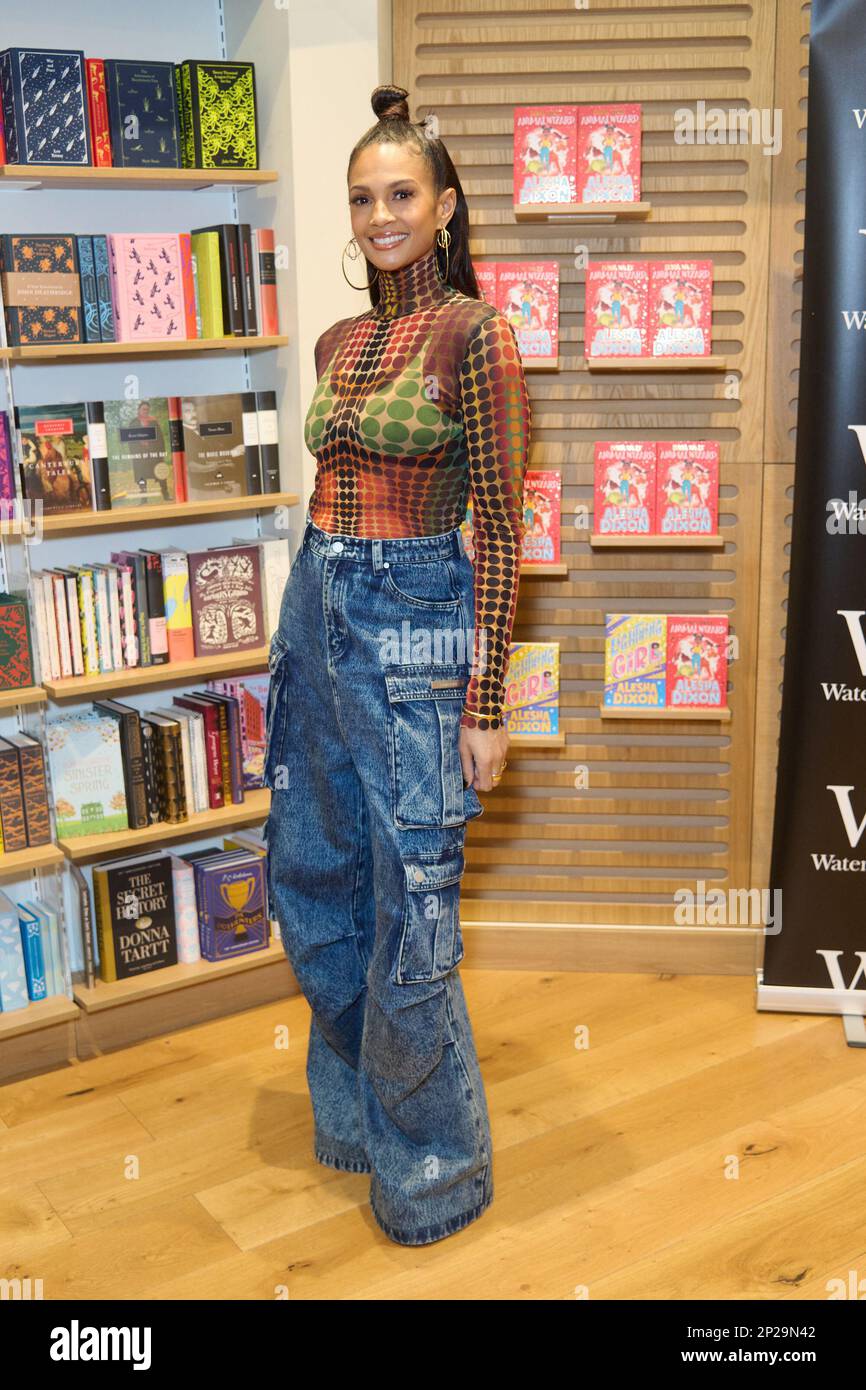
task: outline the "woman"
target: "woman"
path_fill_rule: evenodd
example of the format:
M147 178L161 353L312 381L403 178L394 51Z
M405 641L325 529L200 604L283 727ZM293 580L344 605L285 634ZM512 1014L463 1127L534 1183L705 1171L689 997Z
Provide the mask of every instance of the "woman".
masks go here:
M302 544L292 566L271 648L265 781L273 793L267 829L271 901L289 960L312 1011L307 1070L315 1123L315 1157L328 1167L372 1174L370 1200L377 1223L396 1244L423 1245L452 1234L478 1217L492 1200L491 1139L485 1095L457 966L465 952L458 918L466 823L484 812L478 793L495 787L505 767L508 737L502 726L503 685L518 585L530 409L514 333L506 318L480 299L469 255L467 205L451 160L440 141L409 121L406 90L388 86L372 94L378 121L355 146L347 172L352 228L372 307L327 329L315 343L317 385L306 420L305 438L318 463ZM461 530L471 489L474 516L475 568L464 551Z

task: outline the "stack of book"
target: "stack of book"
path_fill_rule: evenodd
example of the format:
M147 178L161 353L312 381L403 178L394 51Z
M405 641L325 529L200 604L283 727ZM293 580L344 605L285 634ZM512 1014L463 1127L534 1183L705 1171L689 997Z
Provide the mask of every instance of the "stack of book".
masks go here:
M263 672L225 682L211 682L207 688L174 696L172 702L143 711L116 699L94 700L91 711L48 719L48 745L58 836L68 838L129 828L138 830L158 823L181 824L195 814L245 802L245 791L262 786L269 674Z
M26 733L8 734L0 740L0 855L51 843L51 834L44 751L37 739Z
M280 599L290 566L287 542L278 538L249 541L192 552L173 549L112 552L110 562L87 563L32 573L31 579L35 630L41 681L108 673L262 648L278 626Z
M713 261L635 261L589 262L586 274L585 336L584 352L587 360L623 356L669 358L711 355Z
M81 343L144 343L275 335L279 330L276 290L274 230L253 228L248 224L225 223L191 232L75 235L62 233L0 234L0 263L8 343L13 346L52 346Z
M131 167L257 169L258 158L255 75L252 63L220 60L151 61L86 58L82 51L35 48L9 48L0 53L0 162L16 164L60 164Z
M7 1013L26 1008L30 1004L62 993L71 999L72 989L62 930L55 912L42 902L25 900L15 903L4 893L0 891L0 1012Z

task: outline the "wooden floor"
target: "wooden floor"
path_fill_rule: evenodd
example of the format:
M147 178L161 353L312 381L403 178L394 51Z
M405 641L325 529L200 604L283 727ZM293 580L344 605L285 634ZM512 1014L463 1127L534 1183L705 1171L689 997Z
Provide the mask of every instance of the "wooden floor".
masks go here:
M378 1229L367 1204L369 1176L338 1173L318 1165L311 1156L312 1123L305 1077L308 1008L302 997L161 1038L80 1065L0 1087L0 1276L42 1278L44 1299L272 1299L283 1286L291 1299L573 1299L581 1288L593 1299L824 1299L826 1281L866 1269L866 1052L845 1047L840 1020L815 1016L756 1014L750 978L463 971L487 1091L494 1137L494 1202L485 1214L463 1232L424 1248L397 1247ZM274 1031L288 1023L289 1049L274 1048ZM588 1028L589 1049L574 1047L579 1028Z

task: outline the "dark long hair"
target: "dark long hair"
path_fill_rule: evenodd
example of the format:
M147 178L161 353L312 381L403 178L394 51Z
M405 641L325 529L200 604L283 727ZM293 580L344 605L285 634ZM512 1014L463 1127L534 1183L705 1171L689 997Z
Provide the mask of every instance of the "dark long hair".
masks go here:
M379 143L412 144L424 158L431 173L437 198L448 186L454 188L456 195L455 209L447 225L451 236L448 260L448 283L469 298L481 298L469 251L469 219L468 206L456 170L445 146L439 138L428 135L423 122L414 123L409 119L408 90L391 85L384 85L373 89L371 105L378 119L358 141L351 153L347 173L348 183L355 157L368 146ZM379 285L375 267L365 255L370 298L373 306L379 303ZM441 274L445 269L444 254L434 244Z

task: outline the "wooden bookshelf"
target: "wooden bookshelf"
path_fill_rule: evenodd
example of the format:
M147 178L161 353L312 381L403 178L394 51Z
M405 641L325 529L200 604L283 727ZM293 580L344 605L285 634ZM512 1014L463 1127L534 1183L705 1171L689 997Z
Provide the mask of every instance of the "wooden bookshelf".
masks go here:
M597 357L585 359L587 371L673 371L722 370L727 366L726 358L716 353L704 356L656 357L633 357L621 356L605 358Z
M32 686L11 690L0 690L0 709L8 709L20 704L31 704L44 702L47 698L45 689L41 686Z
M262 512L277 508L297 505L301 500L296 493L280 492L176 503L164 503L112 508L106 511L87 511L44 517L42 521L42 533L47 535L117 529L160 523L194 523L216 517Z
M519 221L573 220L577 221L611 223L626 220L647 220L651 214L651 203L646 201L627 203L517 204L513 206L514 218Z
M100 189L114 191L137 189L194 190L216 187L240 189L252 188L277 182L278 175L276 170L231 169L107 168L90 166L26 165L0 165L0 188L25 185L29 190L45 188L58 189Z
M172 662L146 667L127 667L122 670L55 680L47 679L43 682L49 698L54 701L87 699L92 696L100 698L119 692L190 681L195 683L212 678L268 669L269 646L265 645L239 652L225 652L218 655L194 658L183 662Z
M508 754L515 753L525 748L536 749L547 747L565 747L565 733L561 732L553 735L512 735L509 745Z
M722 722L731 721L731 709L684 709L680 710L666 709L657 710L651 709L639 709L607 708L600 704L599 708L602 719L675 720L685 722L696 720Z
M527 577L543 578L554 577L565 577L568 573L568 566L564 563L547 565L537 564L525 564L520 567L520 578Z
M54 868L64 863L64 855L56 844L49 844L41 846L23 849L19 851L0 853L0 880L9 880L27 876L32 870Z
M683 535L611 535L593 532L590 537L590 545L595 548L641 547L646 548L687 548L722 549L726 543L723 536L717 534Z
M0 1045L12 1038L22 1036L61 1023L75 1022L79 1017L79 1009L75 1001L62 994L36 1001L32 1001L24 1008L6 1012L0 1012Z
M152 846L159 848L168 843L213 835L266 820L270 804L270 791L264 788L247 791L244 802L190 815L187 820L176 824L161 822L139 829L129 829L58 840L58 844L66 858L77 863L90 862L121 853L130 856L138 854Z
M82 983L74 983L73 992L76 1003L87 1013L96 1013L131 1003L154 998L159 995L208 983L215 978L225 978L281 961L288 963L282 942L276 939L263 949L249 954L222 961L214 962L202 959L193 963L168 966L133 978L109 982L98 979L89 987Z
M195 354L219 351L254 351L285 346L289 341L286 335L270 336L236 336L208 339L193 339L161 340L151 343L139 343L127 341L110 343L81 343L34 345L0 348L0 360L20 362L118 357L126 358L159 357L169 354Z

